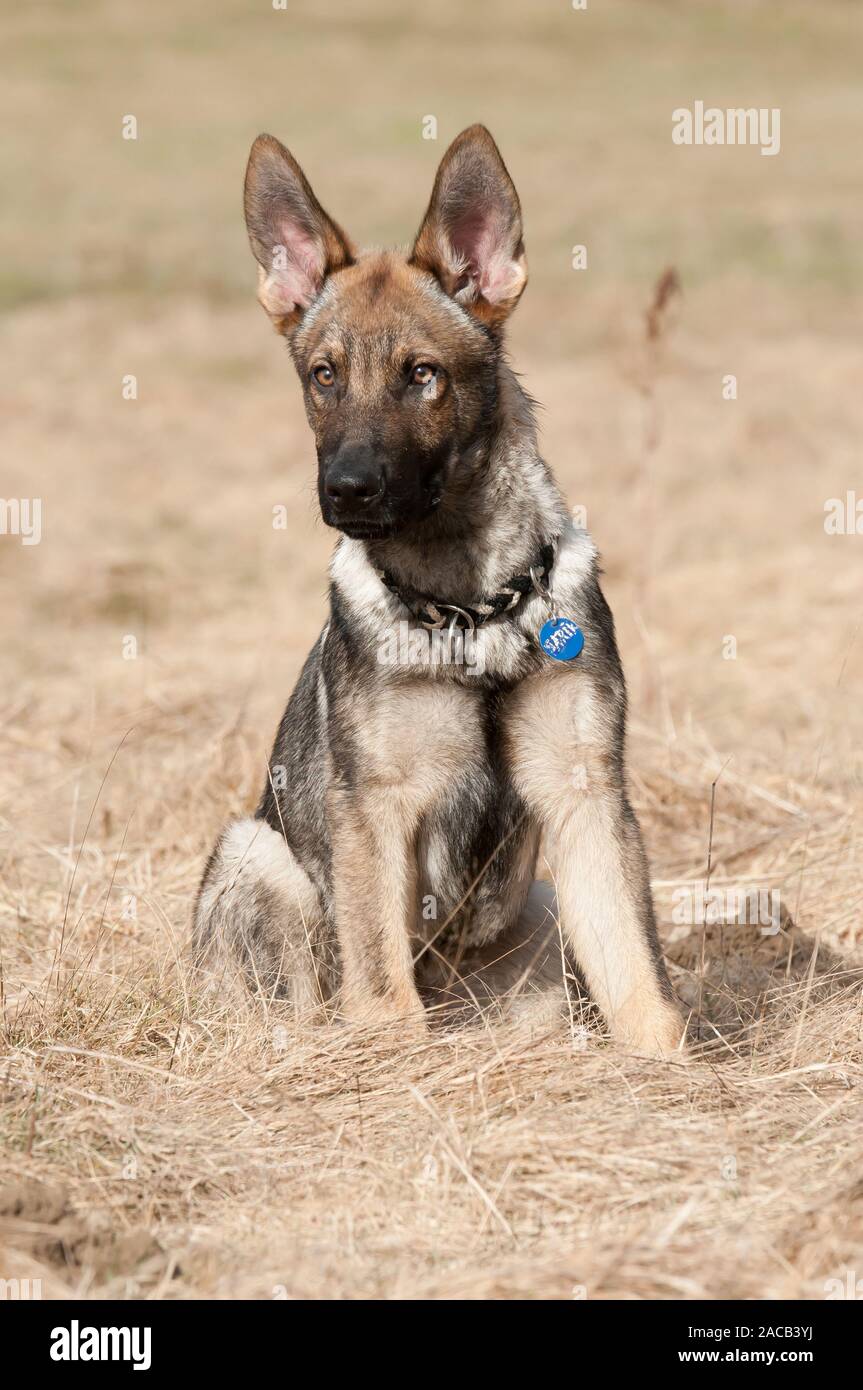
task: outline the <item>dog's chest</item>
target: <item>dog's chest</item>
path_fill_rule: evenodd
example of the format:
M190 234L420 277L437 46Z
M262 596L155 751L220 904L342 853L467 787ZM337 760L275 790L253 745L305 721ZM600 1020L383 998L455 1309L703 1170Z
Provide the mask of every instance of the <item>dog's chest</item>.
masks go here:
M476 695L476 719L472 738L464 745L461 765L452 771L437 800L422 817L417 838L417 859L420 888L418 935L425 941L433 939L440 950L449 937L457 937L464 946L486 944L518 917L533 875L537 833L511 778L506 749L501 736L499 694Z
M482 691L520 679L534 667L539 656L539 647L536 635L516 621L497 622L472 630L456 629L445 625L439 629L428 629L413 620L395 618L374 632L374 644L370 653L384 678L389 674L396 685L404 675L430 680L437 685L456 685L468 690Z

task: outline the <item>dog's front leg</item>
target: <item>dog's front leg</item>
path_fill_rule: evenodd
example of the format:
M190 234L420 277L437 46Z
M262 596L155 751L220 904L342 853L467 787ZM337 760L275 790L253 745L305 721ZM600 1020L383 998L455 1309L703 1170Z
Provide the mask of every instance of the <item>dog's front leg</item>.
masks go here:
M342 966L342 1012L349 1020L370 1024L405 1021L413 1033L425 1031L425 1013L415 984L410 925L415 921L417 878L415 851L417 808L399 785L390 784L361 791L334 791L329 806L333 845L333 881L336 923Z
M647 862L638 825L626 795L623 773L623 687L617 700L582 671L556 667L524 682L511 696L507 729L514 780L544 827L547 854L557 888L561 923L569 946L614 1036L624 1045L653 1056L669 1056L679 1048L684 1030L660 952L654 917Z

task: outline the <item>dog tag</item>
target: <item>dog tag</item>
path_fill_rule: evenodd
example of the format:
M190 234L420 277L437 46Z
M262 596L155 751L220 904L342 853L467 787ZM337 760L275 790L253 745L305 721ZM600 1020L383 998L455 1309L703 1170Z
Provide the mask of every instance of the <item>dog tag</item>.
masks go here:
M571 661L580 654L584 645L584 633L572 619L564 617L555 617L547 621L540 630L539 637L540 644L548 656L559 661Z

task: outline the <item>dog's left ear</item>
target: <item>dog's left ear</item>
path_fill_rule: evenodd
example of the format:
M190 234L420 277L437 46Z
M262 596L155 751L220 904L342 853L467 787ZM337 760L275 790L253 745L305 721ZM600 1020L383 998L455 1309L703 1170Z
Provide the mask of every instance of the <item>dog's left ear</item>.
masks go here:
M492 326L500 325L516 305L527 281L519 198L492 136L483 125L473 125L458 135L445 153L438 170L431 199L411 254L410 263L435 275L444 290L473 315Z

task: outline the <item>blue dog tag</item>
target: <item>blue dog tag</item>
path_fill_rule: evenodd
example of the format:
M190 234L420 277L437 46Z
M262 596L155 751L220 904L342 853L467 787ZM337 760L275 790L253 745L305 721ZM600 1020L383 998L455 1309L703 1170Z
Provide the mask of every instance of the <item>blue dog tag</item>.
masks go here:
M564 617L548 619L541 629L539 635L540 644L547 655L558 661L571 661L580 654L584 645L584 633L572 619Z

